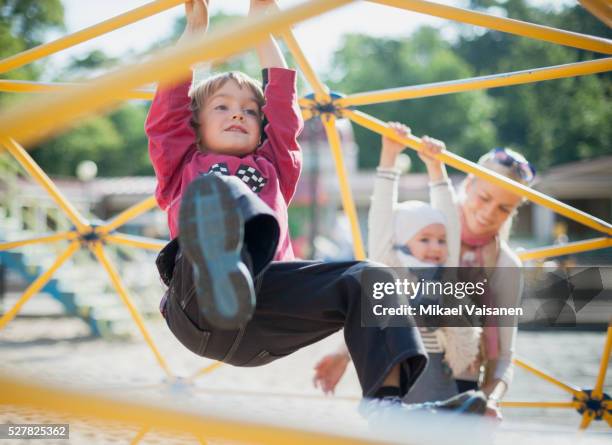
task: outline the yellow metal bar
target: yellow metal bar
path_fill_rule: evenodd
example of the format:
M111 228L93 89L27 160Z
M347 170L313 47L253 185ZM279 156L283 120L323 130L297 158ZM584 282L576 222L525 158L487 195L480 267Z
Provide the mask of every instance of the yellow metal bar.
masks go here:
M583 414L581 422L579 428L581 430L586 430L594 418L594 413L590 410L586 410Z
M213 372L214 371L223 366L224 363L220 361L211 364L205 367L198 371L186 380L189 382L192 382L198 378Z
M322 116L322 120L330 146L334 161L339 182L342 202L344 211L349 220L353 241L354 256L358 260L362 260L366 258L361 232L359 225L356 208L353 198L343 157L340 138L336 126L336 120L335 116L327 114Z
M79 237L78 233L74 231L68 231L66 232L59 232L55 234L51 235L27 239L0 243L0 251L8 250L17 247L34 244L41 243L49 243L62 240L73 240Z
M118 273L107 257L101 244L98 242L89 247L98 259L108 274L112 283L129 312L151 350L155 356L158 362L167 375L172 378L173 376L165 360L155 345L152 338L144 324L143 320L130 298L125 287L122 282Z
M564 255L612 247L612 238L604 237L569 243L562 245L545 247L524 251L518 253L519 258L524 261L547 258Z
M582 6L586 9L593 15L609 27L612 27L612 3L610 3L610 0L579 0Z
M283 33L282 37L305 77L314 91L317 102L327 101L331 101L328 89L320 80L307 60L292 32L290 31Z
M0 319L0 330L2 330L18 313L28 300L43 288L51 278L56 271L80 248L79 242L73 241L65 251L57 257L57 258L50 268L37 278L26 290L15 305L4 314Z
M576 33L508 18L499 17L483 13L423 0L370 0L374 2L438 17L457 21L508 33L576 48L607 54L612 54L612 42L606 39L588 35Z
M140 7L69 35L60 38L54 41L41 45L4 59L0 61L0 73L9 71L25 65L52 54L107 33L161 12L183 3L186 0L157 0Z
M228 57L255 45L264 38L285 29L292 24L318 15L348 3L353 0L311 0L280 12L253 18L244 19L213 32L181 43L172 48L160 51L156 56L144 62L129 66L105 75L61 95L50 95L42 99L23 101L5 110L0 115L0 135L11 136L25 145L41 140L62 129L75 124L75 120L89 115L98 110L107 109L118 102L127 92L144 84L156 81L163 83L172 82L184 77L188 67L197 62Z
M539 370L533 366L520 359L515 358L513 361L516 365L549 382L559 387L565 391L570 393L574 395L577 399L581 400L585 398L585 394L579 388L570 386L551 376Z
M298 100L298 104L302 107L306 108L313 105L314 103L315 102L311 100L306 98L299 98Z
M314 91L317 102L330 101L329 91L327 87L323 84L305 56L291 29L290 28L281 34L281 36L297 63L304 76ZM277 11L279 10L277 5L275 3L275 7Z
M0 91L4 92L25 93L58 93L65 92L72 88L78 87L82 85L82 83L70 83L48 82L40 82L17 80L8 80L0 79ZM152 100L155 92L149 89L135 89L126 93L121 99L126 100Z
M461 171L474 175L550 209L557 213L591 228L609 235L612 235L612 225L537 191L463 158L449 151L445 151L435 157L439 160ZM422 143L420 139L411 135L405 138L399 136L389 128L387 124L362 112L345 109L341 113L359 125L398 141L417 151L422 150Z
M612 414L606 411L604 411L603 416L603 420L607 422L610 427L612 428Z
M111 232L131 220L152 209L157 207L157 202L154 196L152 196L128 208L110 220L104 225L101 226L96 229L99 234L107 234Z
M501 401L500 406L504 408L544 408L575 409L580 408L581 404L580 402L531 402L509 401Z
M43 386L29 381L0 374L0 404L22 407L34 407L38 409L74 416L92 418L104 421L116 421L139 426L154 425L156 429L181 434L190 433L199 437L205 432L207 436L222 438L233 442L256 443L272 445L284 445L288 444L303 445L309 444L330 445L361 445L377 443L354 436L339 435L303 430L294 428L256 423L250 417L245 420L237 418L221 417L215 411L214 406L209 408L207 414L198 414L185 410L178 411L150 404L139 403L123 400L115 400L97 395L84 394L75 391Z
M158 239L122 234L112 234L104 237L104 241L122 245L124 245L157 251L161 250L169 241L159 240Z
M28 173L33 179L41 185L76 227L80 233L85 233L90 231L90 227L87 223L86 219L77 211L40 167L36 163L28 153L14 140L10 138L0 137L0 141L7 149L11 154ZM36 126L30 121L28 125L35 130Z
M134 437L130 443L130 445L135 445L139 444L146 434L150 431L150 427L148 426L144 426L139 430L138 434Z
M601 398L603 394L603 387L609 363L612 350L612 318L607 330L607 334L603 352L601 358L600 367L597 379L592 395L595 398Z
M352 94L334 101L338 107L356 106L400 100L428 97L447 94L530 83L547 80L586 75L604 72L612 70L612 58L605 58L582 62L572 63L561 65L478 77L418 85Z

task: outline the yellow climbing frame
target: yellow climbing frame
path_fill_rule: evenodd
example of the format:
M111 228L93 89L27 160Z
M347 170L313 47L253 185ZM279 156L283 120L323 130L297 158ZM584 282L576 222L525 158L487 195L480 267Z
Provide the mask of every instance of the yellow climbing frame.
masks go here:
M612 57L481 77L353 94L342 97L334 96L313 70L293 34L291 25L347 4L352 0L312 0L297 6L256 18L242 20L224 29L159 52L147 61L125 67L87 82L69 84L0 80L0 91L30 93L58 93L22 103L0 113L0 143L47 192L74 225L74 230L17 241L0 243L0 251L36 243L69 242L68 248L60 254L52 266L33 282L14 306L0 318L0 330L12 320L27 301L43 288L53 275L80 247L89 249L100 262L158 362L173 383L175 378L149 334L118 273L105 253L104 244L112 244L159 250L166 241L116 233L123 224L157 206L153 196L129 208L104 224L95 226L76 210L20 144L30 145L72 126L75 121L129 99L151 100L153 92L140 87L151 82L163 84L180 78L192 63L209 60L221 60L245 50L270 34L281 35L314 93L314 98L301 98L300 103L305 118L321 117L329 142L339 178L342 204L350 222L356 259L366 258L335 119L344 117L377 133L394 139L417 151L421 150L422 142L417 136L399 137L384 122L352 108L362 105L528 83L612 71ZM421 0L374 0L379 3L522 36L605 54L612 54L612 42L604 39ZM601 238L532 250L519 254L524 261L612 247L612 225L447 151L437 156L440 160L466 173L475 175L602 233ZM201 422L207 422L207 432L216 431L216 436L237 439L265 438L266 443L304 442L317 441L340 443L344 438L290 433L273 427L245 428L244 423L237 429L226 423L185 417L140 406L121 405L130 415L121 418L142 426L133 443L137 443L147 432L151 424L173 430L200 432ZM504 407L524 407L580 409L584 414L579 428L586 429L594 418L600 418L611 424L611 402L603 400L603 388L612 347L612 319L607 333L598 376L592 392L569 385L519 359L514 359L517 365L561 388L572 396L571 402L503 402ZM25 404L86 414L105 419L113 418L118 405L94 397L63 393L0 376L0 386L10 390L0 392L0 403ZM88 28L0 61L0 73L12 70L62 50L181 4L185 0L158 0ZM611 19L595 0L584 1L585 6L604 21ZM219 368L222 363L213 363L187 378L190 382ZM588 402L599 402L600 410L596 412Z

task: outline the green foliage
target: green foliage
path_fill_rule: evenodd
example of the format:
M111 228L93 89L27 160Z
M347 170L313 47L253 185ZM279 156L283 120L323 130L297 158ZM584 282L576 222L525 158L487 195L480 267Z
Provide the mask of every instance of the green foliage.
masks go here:
M362 107L364 111L386 121L400 121L410 125L416 135L428 134L445 141L452 151L473 160L492 147L502 145L511 146L522 152L541 169L556 164L611 154L612 110L609 103L612 86L610 73L549 81L532 84L391 103ZM460 26L460 38L452 44L443 40L434 28L420 28L409 39L395 40L356 35L347 36L335 56L329 78L335 89L344 93L350 93L464 78L590 60L598 56L592 53L494 31L483 31L479 27ZM470 7L517 19L610 38L612 34L608 28L579 6L565 8L557 12L532 7L524 0L472 0ZM380 137L354 125L356 139L360 149L359 166L370 169L378 163ZM415 168L422 169L422 163L416 161Z
M493 122L498 131L498 145L510 145L522 152L540 169L557 164L595 157L612 153L611 142L612 131L610 125L612 113L609 103L612 86L612 79L609 73L555 80L525 85L492 89L487 93L497 104ZM600 56L589 52L492 31L476 36L470 31L466 31L455 46L456 52L474 68L478 76L590 60ZM580 6L566 8L559 12L547 11L528 6L524 0L510 0L506 2L498 2L481 0L472 2L477 6L495 6L505 8L506 15L513 18L608 38L612 37L612 32Z
M13 55L40 44L46 32L56 29L63 29L64 23L64 11L60 0L0 0L0 59ZM36 79L40 73L40 68L38 64L31 64L6 73L0 73L0 79L18 79L29 80ZM11 94L0 94L0 106L14 99Z
M330 74L330 83L334 89L347 94L364 91L382 89L469 77L473 75L473 69L456 55L449 43L443 40L435 29L424 26L414 33L410 39L399 40L378 38L357 34L347 36L334 58L334 69ZM460 94L440 96L407 101L393 102L361 107L363 111L373 115L384 121L401 121L410 126L416 135L428 134L445 141L456 153L469 157L484 151L493 144L496 138L495 128L490 124L494 108L491 100L482 91ZM354 124L355 137L359 147L359 164L363 169L377 166L381 141L379 136ZM415 167L420 168L421 162L414 162Z
M141 104L128 104L108 115L95 117L82 122L72 130L42 143L32 151L32 156L47 173L51 175L74 176L78 164L84 160L93 160L98 166L98 176L117 176L152 175L153 171L148 158L147 141L143 128L146 115L146 107Z

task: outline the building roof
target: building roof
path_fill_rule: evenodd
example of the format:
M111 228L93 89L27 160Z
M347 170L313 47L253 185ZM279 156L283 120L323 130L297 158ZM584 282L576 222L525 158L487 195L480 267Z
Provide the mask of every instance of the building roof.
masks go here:
M534 188L542 192L559 199L604 198L612 198L612 156L604 156L593 159L568 163L553 167L543 173L540 177Z

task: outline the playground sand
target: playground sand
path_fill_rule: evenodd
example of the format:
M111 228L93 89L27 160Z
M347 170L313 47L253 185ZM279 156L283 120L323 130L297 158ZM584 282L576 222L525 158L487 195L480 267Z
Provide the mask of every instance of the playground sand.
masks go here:
M46 382L71 388L80 387L104 396L125 397L132 401L174 406L191 410L308 429L346 434L356 437L368 437L368 425L357 411L360 391L355 372L350 366L334 397L324 397L312 386L313 366L317 359L335 347L342 337L338 334L281 360L260 368L237 368L225 365L199 378L193 386L164 384L166 376L145 343L135 334L131 339L111 341L88 337L88 329L81 321L68 318L19 318L7 326L0 335L0 371L38 382ZM592 387L595 381L604 340L603 332L565 332L543 333L519 331L517 348L519 356L564 381L580 387ZM609 443L611 430L602 422L594 422L586 434L576 435L580 417L575 411L567 409L522 409L506 408L504 412L505 419L491 443L577 443ZM187 377L213 362L194 356L175 340L161 320L150 320L146 323L156 343L174 373L182 377ZM84 419L64 419L71 427L69 444L130 443L138 433L138 429L127 425L108 425ZM520 369L516 369L514 382L506 400L535 401L570 401L562 390ZM57 422L58 418L30 409L0 406L0 423L20 423ZM164 436L153 430L145 435L140 443L198 443L191 435L183 438ZM430 442L413 431L406 439L411 443L440 443L440 438ZM64 440L49 441L36 440L35 443L68 443ZM230 443L209 438L207 443ZM24 443L24 441L2 441L2 443ZM474 443L467 434L465 443ZM462 443L455 435L452 443ZM604 391L611 393L611 387L609 383Z

